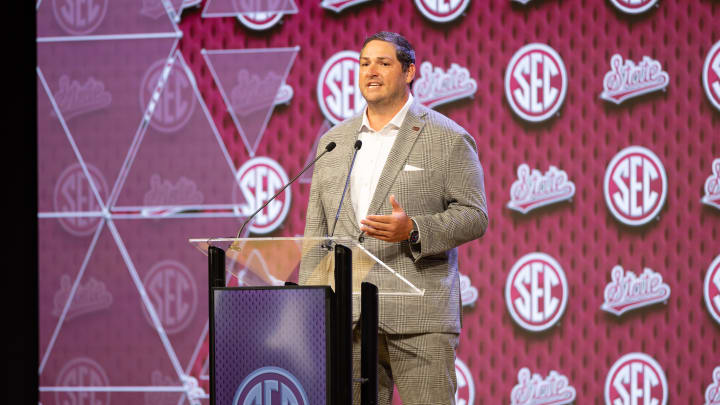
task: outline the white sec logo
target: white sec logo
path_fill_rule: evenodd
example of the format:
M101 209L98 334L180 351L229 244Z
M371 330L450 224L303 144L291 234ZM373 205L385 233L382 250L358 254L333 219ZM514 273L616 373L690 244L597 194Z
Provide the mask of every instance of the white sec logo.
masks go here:
M265 203L288 182L288 178L283 168L275 161L266 157L256 157L244 163L239 170L237 176L237 181L244 203L240 205L241 215L248 217ZM249 226L250 231L257 234L267 234L273 231L284 221L287 216L291 202L291 188L289 187L275 199L271 202L257 214Z
M71 360L65 364L58 374L55 385L63 387L106 387L110 385L107 374L99 363L90 358L84 357L79 357ZM91 405L110 405L110 392L96 391L87 388L84 392L79 390L76 392L70 391L66 392L60 391L55 393L55 404L80 405L88 404Z
M434 22L443 23L452 21L459 17L467 8L471 0L414 0L416 6L424 16Z
M667 382L663 369L653 358L643 353L629 353L617 360L609 372L606 379L604 393L606 405L666 405L668 393Z
M335 124L358 114L362 111L366 103L360 92L358 83L359 69L359 53L354 51L342 51L332 56L323 66L318 80L316 92L319 105L326 119Z
M704 282L703 294L707 309L718 324L720 324L720 254L713 261L707 270Z
M534 252L526 255L519 259L513 266L506 281L505 294L506 304L511 316L518 325L529 331L538 332L548 329L556 323L565 311L569 291L567 281L563 270L555 259L544 253Z
M657 0L611 0L612 4L617 8L623 12L629 14L637 14L645 12L657 2Z
M708 98L716 109L720 110L720 40L713 45L713 46L706 58L703 69L702 74L703 87Z
M187 75L182 61L176 59L167 78L156 105L150 123L153 128L164 133L170 133L178 131L184 127L192 116L197 102L193 90L190 79ZM142 81L140 99L142 108L145 108L153 97L167 63L167 59L162 59L155 62L146 72Z
M527 121L536 122L547 120L559 110L565 98L567 87L567 75L564 63L557 52L547 45L539 43L533 43L524 46L514 54L506 70L505 79L505 88L506 96L511 107L518 116Z
M258 31L266 30L276 25L283 17L283 13L259 12L254 13L238 14L237 17L240 22L246 27L253 30Z
M475 393L474 378L466 364L456 357L455 364L455 368L457 385L457 389L455 395L455 403L458 405L471 405L475 403Z
M658 214L664 204L667 194L667 178L664 167L658 157L649 149L639 146L631 146L622 150L614 156L607 168L604 179L604 194L607 206L615 218L626 225L637 226L646 224Z

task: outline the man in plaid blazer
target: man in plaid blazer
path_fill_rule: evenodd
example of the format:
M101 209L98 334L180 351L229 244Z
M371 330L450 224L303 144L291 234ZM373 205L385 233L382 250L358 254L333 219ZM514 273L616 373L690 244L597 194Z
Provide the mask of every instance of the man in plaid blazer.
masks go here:
M423 296L381 297L379 319L380 325L378 379L380 404L390 404L394 383L404 404L453 404L456 388L454 361L461 324L461 302L457 260L457 246L480 237L486 230L488 221L483 175L474 140L464 129L448 118L414 101L409 89L415 74L415 55L411 45L400 34L381 32L368 38L363 45L360 57L359 86L368 106L362 114L340 123L325 134L319 142L318 151L323 151L328 143L335 141L337 148L315 164L306 219L305 236L325 236L331 233L357 140L363 141L351 176L350 187L341 208L334 236L362 237L364 247L424 292ZM355 378L359 377L359 344L354 344ZM359 401L359 388L354 389L355 401ZM308 276L301 273L301 282Z

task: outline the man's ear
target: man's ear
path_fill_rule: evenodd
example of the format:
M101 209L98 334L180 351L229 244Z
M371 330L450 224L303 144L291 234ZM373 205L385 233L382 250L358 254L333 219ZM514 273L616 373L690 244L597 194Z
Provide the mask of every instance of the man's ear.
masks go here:
M416 71L416 69L415 64L411 63L408 67L407 69L406 76L406 84L410 84L414 79Z

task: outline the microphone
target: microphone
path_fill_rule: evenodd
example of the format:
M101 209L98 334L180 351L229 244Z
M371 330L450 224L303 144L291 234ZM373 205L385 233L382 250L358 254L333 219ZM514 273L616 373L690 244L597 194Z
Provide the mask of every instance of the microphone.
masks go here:
M354 145L354 149L355 149L351 163L346 180L346 182L342 193L341 198L336 214L332 230L329 237L333 236L336 225L337 224L340 212L344 199L347 190L354 164L357 154L360 149L362 145L362 140L357 140Z
M250 216L245 220L237 234L236 238L239 238L247 224L264 208L277 197L289 186L294 182L304 173L315 163L322 157L327 153L333 150L336 146L336 142L329 142L326 146L324 151L320 154L311 162L306 166L293 178L286 184L274 195L269 199L258 209Z

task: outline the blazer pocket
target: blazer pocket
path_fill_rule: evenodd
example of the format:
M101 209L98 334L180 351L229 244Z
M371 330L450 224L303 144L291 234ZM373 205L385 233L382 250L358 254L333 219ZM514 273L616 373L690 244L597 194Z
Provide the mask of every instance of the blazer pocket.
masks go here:
M426 169L421 171L401 171L391 192L397 196L400 204L406 211L410 215L418 215L430 212L437 212L441 211L443 206L442 201L444 192L444 188L442 180L436 171Z

